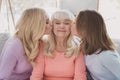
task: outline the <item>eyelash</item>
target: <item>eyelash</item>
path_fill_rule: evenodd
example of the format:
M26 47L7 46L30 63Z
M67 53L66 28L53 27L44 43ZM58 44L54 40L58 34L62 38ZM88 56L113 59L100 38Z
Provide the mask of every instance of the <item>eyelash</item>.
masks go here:
M54 23L57 24L61 24L59 23Z
M62 24L68 25L70 24L68 23L64 23ZM61 24L61 23L56 22L55 24Z

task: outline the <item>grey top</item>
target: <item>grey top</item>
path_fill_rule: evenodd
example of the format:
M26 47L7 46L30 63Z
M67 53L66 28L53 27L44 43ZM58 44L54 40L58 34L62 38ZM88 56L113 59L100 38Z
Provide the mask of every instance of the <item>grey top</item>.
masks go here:
M88 55L85 57L86 61L86 65L91 74L94 79L95 80L120 80L120 55L116 52L109 50L105 50L107 51L103 51L99 54L96 54Z

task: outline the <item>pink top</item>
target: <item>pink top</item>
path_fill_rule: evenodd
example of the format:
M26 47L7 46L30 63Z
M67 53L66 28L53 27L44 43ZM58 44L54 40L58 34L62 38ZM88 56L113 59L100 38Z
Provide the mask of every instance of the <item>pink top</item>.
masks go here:
M80 53L80 54L76 59L74 56L70 57L66 57L64 56L64 52L59 52L55 50L54 51L55 56L54 58L48 57L43 55L43 47L41 47L39 54L36 60L36 64L33 69L32 76L31 74L30 80L86 80L86 71L84 57L82 53Z

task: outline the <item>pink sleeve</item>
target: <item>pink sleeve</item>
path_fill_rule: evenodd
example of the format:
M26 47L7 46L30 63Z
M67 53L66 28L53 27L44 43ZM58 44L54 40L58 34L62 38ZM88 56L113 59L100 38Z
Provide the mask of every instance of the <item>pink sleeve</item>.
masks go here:
M87 80L86 77L86 70L84 57L83 53L80 53L80 54L77 58L75 62L75 71L74 80Z
M31 76L30 79L31 80L43 80L44 66L44 57L42 52L43 48L41 48L39 53L38 57L37 57L35 62L36 62L35 66L33 67L33 71Z

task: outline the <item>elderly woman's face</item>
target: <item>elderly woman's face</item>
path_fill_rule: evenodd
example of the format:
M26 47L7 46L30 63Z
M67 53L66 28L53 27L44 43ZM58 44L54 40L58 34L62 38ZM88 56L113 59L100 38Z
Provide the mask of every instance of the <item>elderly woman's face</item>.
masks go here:
M68 19L56 19L54 20L53 21L53 30L54 34L58 37L66 37L70 34L71 30L69 29L71 29L71 25L72 21Z

